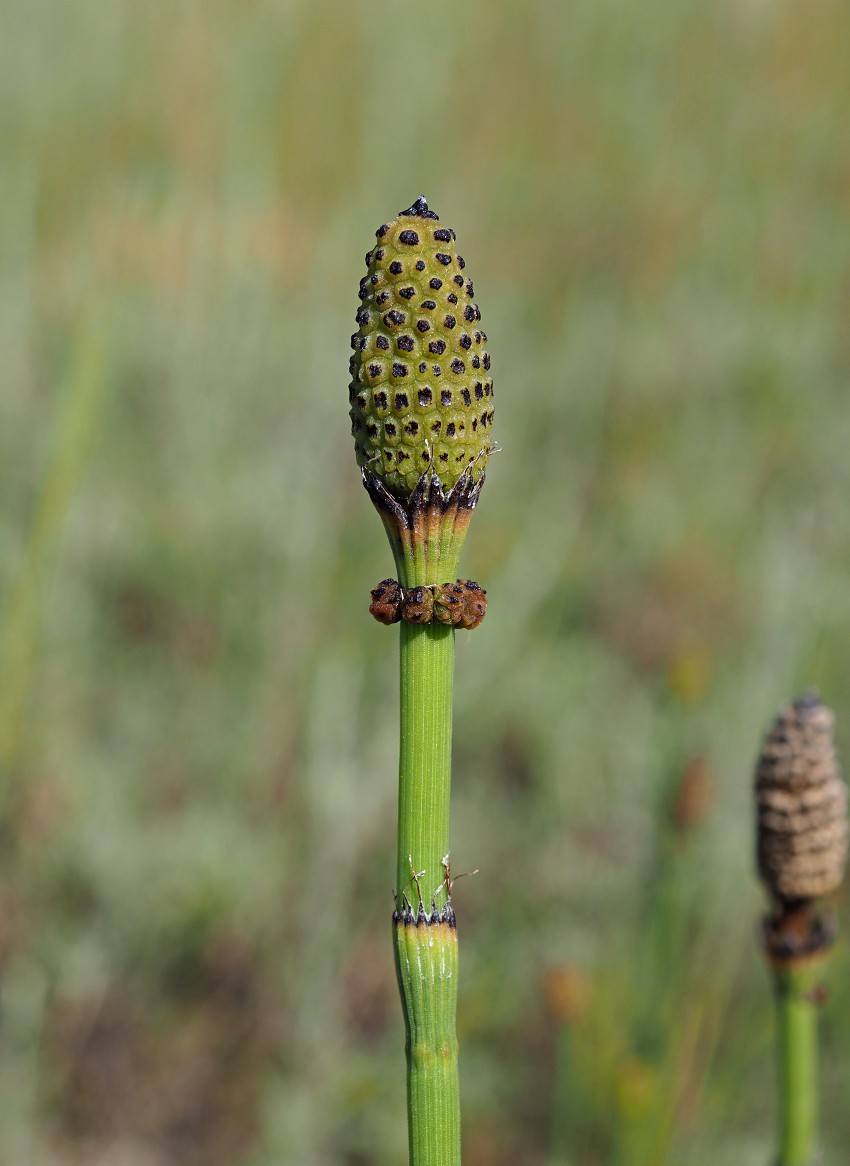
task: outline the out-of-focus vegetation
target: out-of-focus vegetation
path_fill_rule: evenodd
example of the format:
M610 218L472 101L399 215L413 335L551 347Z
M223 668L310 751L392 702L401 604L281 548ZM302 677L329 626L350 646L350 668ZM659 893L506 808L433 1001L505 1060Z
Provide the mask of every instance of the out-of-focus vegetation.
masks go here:
M422 192L458 233L491 342L500 445L465 551L464 570L490 589L484 628L459 642L453 868L482 870L457 886L465 1159L468 1166L701 1166L710 1161L765 1166L773 1137L772 1008L753 933L762 904L751 859L750 771L762 728L783 699L814 683L839 713L839 741L850 752L850 413L849 8L842 0L523 4L497 0L337 3L6 0L0 49L2 268L0 272L0 762L3 770L0 881L0 1159L11 1166L387 1166L405 1160L402 1035L389 943L395 813L395 636L369 619L367 590L392 567L383 534L359 482L348 428L346 371L358 282L375 227ZM843 940L825 1013L824 1118L829 1163L845 1163L849 1143L850 981Z

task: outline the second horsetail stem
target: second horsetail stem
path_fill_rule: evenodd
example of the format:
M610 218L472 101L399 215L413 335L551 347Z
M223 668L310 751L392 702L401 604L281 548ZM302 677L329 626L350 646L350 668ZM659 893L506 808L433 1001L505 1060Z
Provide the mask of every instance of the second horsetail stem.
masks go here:
M772 971L776 999L779 1114L777 1166L813 1166L817 1136L817 1006L821 997L819 979L822 963L834 939L834 925L821 909L820 899L838 889L843 877L848 847L847 790L840 773L833 745L834 715L815 693L808 693L781 709L766 737L756 769L755 789L757 826L756 847L759 872L772 899L772 910L763 923L764 951Z
M486 610L486 591L475 582L457 578L460 557L470 518L480 495L492 445L493 390L487 341L464 260L456 251L456 237L421 197L376 231L376 245L366 253L367 274L360 281L357 330L351 337L349 402L356 455L365 486L384 524L399 580L387 578L372 592L371 612L381 624L400 623L400 730L396 906L392 917L395 960L406 1029L408 1134L411 1166L460 1166L460 1119L455 1022L458 956L449 850L454 628L475 629Z

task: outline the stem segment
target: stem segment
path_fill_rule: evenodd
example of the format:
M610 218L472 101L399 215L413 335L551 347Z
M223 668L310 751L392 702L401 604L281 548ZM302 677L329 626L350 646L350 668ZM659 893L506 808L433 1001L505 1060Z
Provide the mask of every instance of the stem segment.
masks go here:
M396 965L404 1009L406 1033L409 1166L460 1166L460 1114L458 1072L458 1048L455 1027L458 958L457 935L453 923L426 916L423 907L416 915L397 918L395 925Z
M450 801L454 632L452 628L436 623L419 626L403 623L400 627L400 731L397 888L400 896L405 887L415 910L418 906L416 888L411 888L411 860L417 873L425 872L421 883L426 909L430 914L431 900L443 878L442 860L449 850L449 805Z
M780 1142L777 1166L812 1166L816 1147L817 1127L817 1005L814 993L817 985L817 972L820 960L775 971L778 1036L779 1133Z

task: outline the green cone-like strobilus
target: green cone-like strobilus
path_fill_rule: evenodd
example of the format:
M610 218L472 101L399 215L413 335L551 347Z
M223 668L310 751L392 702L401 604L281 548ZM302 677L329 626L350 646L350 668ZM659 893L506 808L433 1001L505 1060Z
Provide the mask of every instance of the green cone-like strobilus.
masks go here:
M432 469L448 492L466 472L476 482L482 475L491 446L490 431L493 416L490 359L471 280L464 275L465 260L455 252L455 232L443 225L421 196L409 209L378 229L376 246L365 256L369 271L360 284L359 331L352 336L351 418L358 464L378 477L398 497L412 493L423 474Z

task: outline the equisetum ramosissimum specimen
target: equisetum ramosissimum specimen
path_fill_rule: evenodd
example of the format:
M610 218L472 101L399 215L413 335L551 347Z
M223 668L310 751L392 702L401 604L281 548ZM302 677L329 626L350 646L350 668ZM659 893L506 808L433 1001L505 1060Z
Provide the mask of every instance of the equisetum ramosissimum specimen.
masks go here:
M376 245L367 253L351 361L350 412L357 459L366 488L385 526L399 579L386 579L373 590L370 610L379 623L400 625L400 738L397 877L393 927L396 966L406 1026L408 1125L410 1166L457 1166L460 1162L460 1124L455 1023L458 959L449 852L449 811L454 631L477 628L486 610L486 591L473 581L457 579L459 559L469 522L481 491L492 446L493 385L480 312L454 236L422 198L378 229Z
M815 693L808 693L782 709L768 732L756 769L755 789L757 824L756 848L759 873L772 899L772 910L763 923L764 950L773 975L777 1006L779 1093L779 1148L776 1166L813 1166L817 1131L817 1043L816 1008L824 993L819 983L823 962L834 940L834 924L820 901L838 889L843 879L848 847L847 789L841 776L833 744L834 715Z

